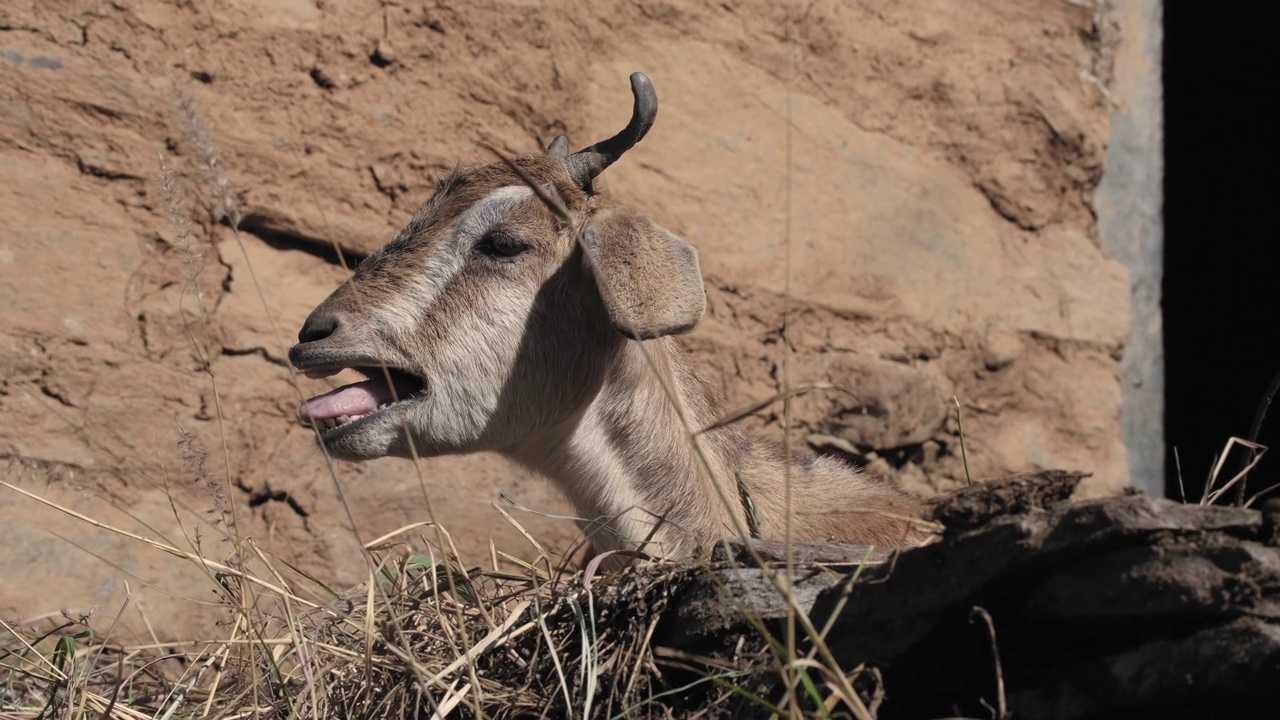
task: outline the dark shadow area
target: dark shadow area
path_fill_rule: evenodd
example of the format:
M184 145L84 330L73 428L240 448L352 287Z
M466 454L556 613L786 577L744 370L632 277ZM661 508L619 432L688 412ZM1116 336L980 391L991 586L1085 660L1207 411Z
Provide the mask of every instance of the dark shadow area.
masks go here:
M318 258L329 264L353 268L363 260L365 255L323 238L312 237L287 230L277 219L264 215L249 213L242 218L239 225L239 230L256 236L271 247L278 250L297 250Z
M1174 452L1176 448L1187 496L1199 497L1215 458L1231 436L1247 437L1259 401L1280 365L1280 343L1276 342L1277 277L1271 251L1278 235L1272 209L1276 194L1273 98L1276 82L1273 24L1264 20L1265 3L1239 3L1222 8L1165 0L1164 74L1166 131L1164 327L1167 370L1166 392L1167 492L1170 498L1180 497ZM1259 441L1275 449L1276 455L1264 458L1249 479L1250 494L1280 480L1280 417L1273 416L1263 425ZM1233 452L1222 481L1238 470L1243 453Z

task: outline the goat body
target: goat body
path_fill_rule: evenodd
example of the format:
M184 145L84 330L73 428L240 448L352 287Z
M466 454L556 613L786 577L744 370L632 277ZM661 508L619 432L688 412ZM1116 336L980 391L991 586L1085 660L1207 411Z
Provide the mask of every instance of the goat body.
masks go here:
M690 358L673 336L692 330L704 313L705 297L696 250L637 211L596 193L592 180L649 131L656 113L656 96L647 78L633 74L633 120L617 136L571 155L563 135L545 153L459 169L441 181L432 197L398 235L371 256L308 317L289 356L294 367L314 378L353 368L369 378L311 399L300 408L300 420L314 428L330 455L348 460L497 451L555 482L572 501L596 550L637 550L668 557L698 554L743 528L758 536L843 541L889 547L916 545L926 537L915 519L921 510L918 500L835 459L798 455L788 459L780 446L731 425L693 436L720 416L724 401L695 374ZM788 485L793 521L786 518Z

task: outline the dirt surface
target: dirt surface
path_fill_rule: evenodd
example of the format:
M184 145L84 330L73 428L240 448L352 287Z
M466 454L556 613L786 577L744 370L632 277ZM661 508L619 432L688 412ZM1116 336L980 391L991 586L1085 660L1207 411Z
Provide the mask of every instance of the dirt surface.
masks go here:
M365 541L428 517L427 498L469 563L487 562L489 544L520 557L534 550L490 505L503 493L531 508L559 515L569 510L550 487L493 457L445 458L413 465L393 459L327 471L308 431L291 422L299 396L282 353L309 310L348 274L344 267L386 240L427 197L435 179L460 160L480 158L479 142L524 153L567 131L577 147L613 133L628 116L627 72L643 69L656 83L661 109L652 134L604 177L607 187L698 246L707 280L710 312L689 342L736 405L769 396L780 386L785 239L789 229L795 382L833 382L857 394L814 393L797 402L798 439L856 459L926 494L955 487L964 476L951 397L961 401L970 469L977 478L1058 466L1091 471L1083 494L1102 494L1125 484L1126 460L1119 429L1119 360L1129 324L1126 273L1100 249L1090 200L1104 165L1113 27L1092 4L1001 0L954 6L921 1L812 3L795 19L791 52L781 5L763 2L661 3L400 2L389 0L173 3L7 2L0 11L0 416L3 479L113 525L225 558L219 523L235 521L259 546L338 586L359 582L366 573L342 498ZM208 580L199 569L0 489L0 614L7 618L121 605L126 590L160 633L180 635L217 612L171 599L210 600ZM175 103L174 82L193 97L222 158L243 229L243 247L214 217ZM182 180L196 225L186 250L169 222L157 179L160 153ZM564 548L577 535L573 523L504 507L545 546ZM787 163L787 117L794 121L792 164ZM779 434L776 415L750 420ZM303 379L301 391L313 395L323 383Z

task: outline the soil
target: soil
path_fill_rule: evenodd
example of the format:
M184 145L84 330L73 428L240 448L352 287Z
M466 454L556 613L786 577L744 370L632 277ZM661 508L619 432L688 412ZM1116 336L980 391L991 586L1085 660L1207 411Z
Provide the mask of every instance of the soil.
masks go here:
M661 107L653 133L604 177L605 186L700 248L710 312L688 341L736 406L773 395L781 384L781 320L789 293L796 382L832 382L855 393L811 393L795 403L798 441L851 458L924 494L953 490L966 479L953 398L962 406L969 473L981 478L1062 466L1092 472L1078 495L1104 495L1128 484L1120 426L1119 362L1129 327L1127 273L1100 248L1091 197L1103 170L1114 28L1095 4L997 0L976 4L840 2L798 6L789 45L783 4L732 0L716 4L603 0L594 3L330 1L51 3L7 2L0 11L0 414L2 479L113 526L226 558L220 527L232 521L262 549L338 587L366 576L359 544L434 516L446 526L465 561L487 565L493 548L520 558L536 554L523 530L550 549L569 547L578 533L550 485L490 456L325 466L309 432L292 422L300 393L314 394L324 383L292 378L282 352L311 308L346 276L350 265L392 236L457 161L481 158L480 143L526 153L564 131L580 146L613 133L627 119L627 73L643 69L656 83ZM114 612L131 592L125 625L182 637L220 615L201 569L0 488L0 617L23 620L58 610ZM218 218L176 99L191 95L229 181L226 195L242 217L239 239ZM158 157L175 175L193 227L187 240L168 220ZM779 435L780 418L768 411L747 422ZM790 286L782 273L788 237L792 255Z

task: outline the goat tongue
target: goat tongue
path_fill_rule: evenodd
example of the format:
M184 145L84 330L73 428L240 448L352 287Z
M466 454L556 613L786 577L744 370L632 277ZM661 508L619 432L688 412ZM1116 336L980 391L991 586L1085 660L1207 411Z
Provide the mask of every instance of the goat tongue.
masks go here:
M350 384L307 400L299 409L299 417L304 423L314 420L323 420L337 418L344 416L357 417L367 415L378 409L382 405L393 401L392 393L386 382L380 379L372 379L366 381Z

